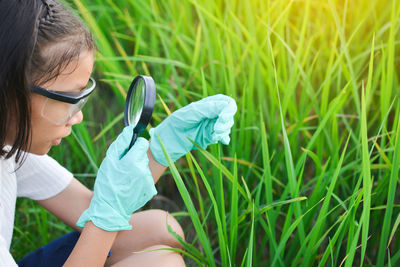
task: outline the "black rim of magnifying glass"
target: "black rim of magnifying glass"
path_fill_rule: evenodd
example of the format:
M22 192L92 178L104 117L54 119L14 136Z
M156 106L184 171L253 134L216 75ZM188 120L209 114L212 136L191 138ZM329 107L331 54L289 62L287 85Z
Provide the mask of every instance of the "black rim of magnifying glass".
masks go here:
M129 124L129 113L131 105L131 100L134 95L134 90L138 89L135 85L142 79L145 85L143 109L138 122L134 129L134 135L130 145L129 150L136 140L138 134L140 134L147 126L152 116L155 100L156 93L156 89L154 81L150 76L139 75L135 77L130 86L127 96L125 104L124 119L125 125L128 126Z

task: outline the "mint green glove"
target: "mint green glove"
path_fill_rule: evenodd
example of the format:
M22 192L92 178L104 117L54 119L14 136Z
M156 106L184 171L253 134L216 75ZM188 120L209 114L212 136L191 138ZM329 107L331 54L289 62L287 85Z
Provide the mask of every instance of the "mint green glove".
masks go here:
M234 122L233 118L237 110L237 106L233 98L220 94L205 98L199 101L190 104L174 112L155 128L150 129L151 142L150 143L150 149L155 159L164 166L169 166L166 160L157 136L160 138L166 150L171 157L173 161L175 161L192 150L196 148L188 138L192 140L204 149L209 145L218 143L220 141L226 145L231 141L229 135Z
M102 229L108 231L130 230L133 227L128 223L133 212L137 210L147 203L157 192L155 188L154 181L149 166L149 160L147 154L149 144L147 140L143 138L138 138L132 148L121 159L121 155L128 149L133 133L133 126L127 126L123 131L107 150L106 156L101 165L98 172L94 187L94 195L91 201L88 209L83 212L76 225L83 228L87 221L92 221L93 224Z

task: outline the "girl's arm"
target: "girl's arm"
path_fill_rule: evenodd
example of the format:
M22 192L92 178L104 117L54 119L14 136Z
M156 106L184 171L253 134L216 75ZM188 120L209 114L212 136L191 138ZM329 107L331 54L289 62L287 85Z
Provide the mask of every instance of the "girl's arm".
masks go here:
M85 267L90 266L104 266L107 256L112 245L116 237L118 232L111 232L105 231L97 227L89 221L86 224L82 231L81 235L76 244L72 252L63 266Z
M80 183L75 177L70 184L62 192L55 196L51 198L44 200L37 201L38 204L42 206L57 217L66 224L78 231L81 231L81 228L77 227L75 224L82 213L85 210L89 207L90 202L93 195L93 192ZM155 183L157 182L163 173L167 168L156 161L155 160L149 148L147 152L149 160L149 167L152 173L153 178Z
M167 168L163 165L159 163L155 160L151 151L149 147L147 153L149 160L149 167L153 177L155 183L157 183L158 180Z

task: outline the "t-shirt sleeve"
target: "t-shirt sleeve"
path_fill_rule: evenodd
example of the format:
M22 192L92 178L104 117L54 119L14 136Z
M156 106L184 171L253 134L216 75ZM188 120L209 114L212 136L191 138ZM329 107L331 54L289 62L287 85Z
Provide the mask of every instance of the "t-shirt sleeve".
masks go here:
M15 261L9 251L7 247L4 239L0 235L0 266L15 267L13 266L17 267L17 265Z
M35 200L42 200L50 198L56 195L65 189L71 181L73 177L72 173L71 173L52 158L47 155L40 156L28 153L27 157L20 167L16 170L17 184L17 197L26 197Z

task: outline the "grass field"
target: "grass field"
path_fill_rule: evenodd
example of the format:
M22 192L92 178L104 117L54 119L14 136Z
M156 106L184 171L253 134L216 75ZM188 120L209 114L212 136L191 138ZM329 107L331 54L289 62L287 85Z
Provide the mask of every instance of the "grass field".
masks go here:
M131 80L137 74L152 75L157 85L158 97L151 127L157 125L171 111L208 95L223 93L236 98L238 109L229 146L215 145L187 156L170 168L158 186L159 193L180 207L170 210L182 224L187 236L185 251L188 266L400 266L400 195L398 191L400 156L400 105L399 101L400 71L400 1L392 0L280 0L235 0L133 1L70 0L66 3L81 16L95 36L98 48L94 77L99 81L97 94L84 109L85 121L74 128L72 136L51 151L51 155L70 170L85 184L91 187L98 167L109 144L122 129L124 99ZM17 259L39 246L69 231L67 227L31 201L19 199L12 251Z

